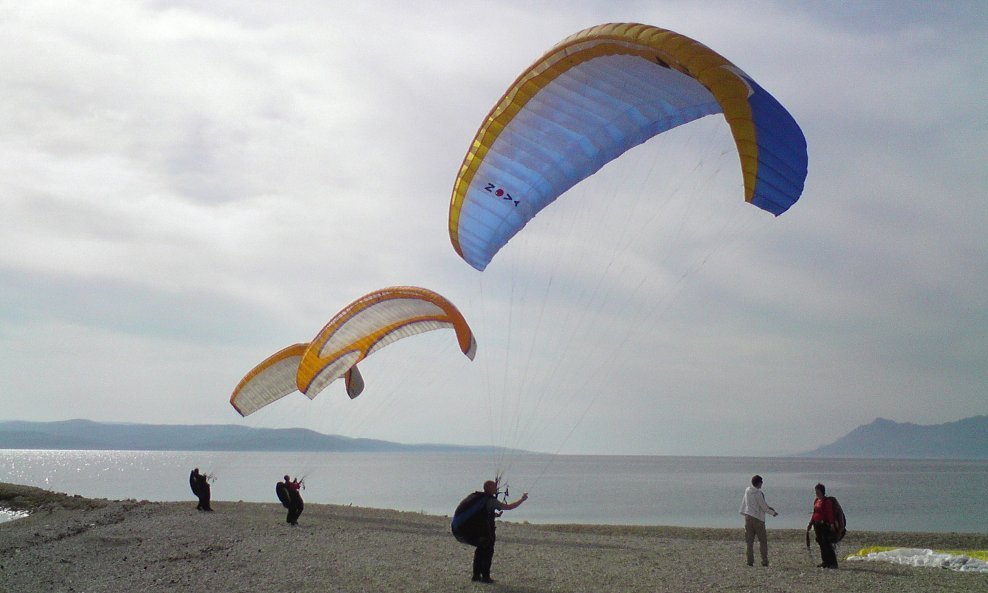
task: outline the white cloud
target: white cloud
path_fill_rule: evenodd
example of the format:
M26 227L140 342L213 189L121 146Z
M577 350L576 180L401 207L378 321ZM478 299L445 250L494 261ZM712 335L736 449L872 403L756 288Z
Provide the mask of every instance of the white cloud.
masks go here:
M515 415L540 413L541 436L519 446L604 453L735 453L749 426L764 426L765 440L751 454L807 450L879 415L905 421L936 422L984 412L982 387L986 294L984 126L979 126L986 48L976 14L930 14L918 3L884 16L833 6L719 2L703 9L673 4L557 2L532 10L524 3L291 3L91 3L71 8L43 1L5 9L0 24L0 235L0 395L11 418L87 416L103 420L142 420L113 402L139 391L157 406L157 421L233 422L227 394L249 367L284 345L308 339L341 307L365 292L390 284L421 284L457 302L479 336L479 360L467 364L442 335L367 363L381 401L319 403L345 419L330 427L379 438L480 443L490 440L493 419L433 423L420 402L455 410L469 395L492 407L531 406ZM584 26L619 20L645 21L694 36L735 61L791 109L809 138L810 170L804 198L776 221L742 203L737 161L723 122L703 120L629 153L547 210L480 275L454 256L445 231L450 188L471 137L501 91L541 52ZM312 417L301 400L252 422L286 425ZM532 253L554 253L550 276ZM527 396L513 405L500 397Z

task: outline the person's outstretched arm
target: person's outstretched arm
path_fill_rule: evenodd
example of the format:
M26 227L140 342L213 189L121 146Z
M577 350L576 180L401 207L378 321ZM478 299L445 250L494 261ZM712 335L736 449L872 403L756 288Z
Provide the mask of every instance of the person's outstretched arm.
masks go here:
M519 506L528 499L528 493L524 493L521 498L512 503L509 503L502 506L502 510L511 510Z

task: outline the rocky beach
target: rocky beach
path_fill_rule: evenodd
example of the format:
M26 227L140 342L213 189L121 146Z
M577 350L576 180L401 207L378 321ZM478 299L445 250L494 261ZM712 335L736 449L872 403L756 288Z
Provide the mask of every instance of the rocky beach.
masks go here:
M195 500L176 502L89 499L11 484L0 484L0 507L30 511L29 516L0 524L0 592L130 593L134 591L283 592L519 592L808 592L988 592L988 575L870 562L842 562L840 571L817 569L818 549L806 550L803 531L770 529L770 567L745 566L742 528L715 529L650 526L544 525L499 521L492 585L470 581L471 548L456 542L449 532L449 517L336 505L308 504L297 527L286 525L284 509L276 504L213 501L214 513L197 512ZM988 549L988 534L943 534L852 531L841 545L841 558L865 546L877 545L950 549Z

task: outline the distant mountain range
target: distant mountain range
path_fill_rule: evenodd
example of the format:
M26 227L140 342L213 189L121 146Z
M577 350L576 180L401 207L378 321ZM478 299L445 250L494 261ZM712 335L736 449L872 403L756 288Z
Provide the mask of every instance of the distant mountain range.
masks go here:
M165 451L327 451L350 452L410 452L414 451L489 452L493 448L435 444L405 444L373 439L357 439L297 428L285 429L254 428L238 425L163 425L95 422L85 419L54 422L0 421L0 449L160 450ZM808 457L953 459L988 459L988 416L977 416L958 421L936 425L918 425L879 418L867 425L862 425L834 442L801 455Z
M936 425L920 425L909 423L898 423L887 419L879 418L867 425L860 426L834 442L803 455L811 457L948 459L988 459L988 416L976 416L967 419Z
M0 449L38 449L204 451L311 451L378 452L422 451L479 452L490 451L491 447L474 447L438 444L419 444L411 445L371 439L358 439L320 433L301 428L281 429L255 428L237 425L163 425L116 423L102 423L86 420L70 420L54 422L0 421Z

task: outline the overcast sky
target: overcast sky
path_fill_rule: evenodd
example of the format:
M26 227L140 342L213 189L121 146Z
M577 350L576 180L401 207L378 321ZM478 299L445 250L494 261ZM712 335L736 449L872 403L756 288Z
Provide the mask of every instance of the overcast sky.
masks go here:
M988 203L988 39L983 1L941 3L474 1L458 2L78 2L0 2L0 419L287 425L395 441L507 445L553 452L628 454L765 455L810 450L878 417L930 425L988 413ZM802 200L779 219L743 203L737 155L722 116L707 117L633 150L545 210L482 274L458 258L448 242L447 211L453 181L474 134L494 102L522 70L558 41L587 26L616 21L644 22L694 37L734 62L789 108L808 138L809 172ZM289 344L310 340L341 307L371 290L398 284L426 286L456 303L474 329L480 350L472 363L460 354L450 331L401 341L365 362L366 393L351 402L336 384L311 402L296 393L244 420L227 403L232 389L256 363Z

